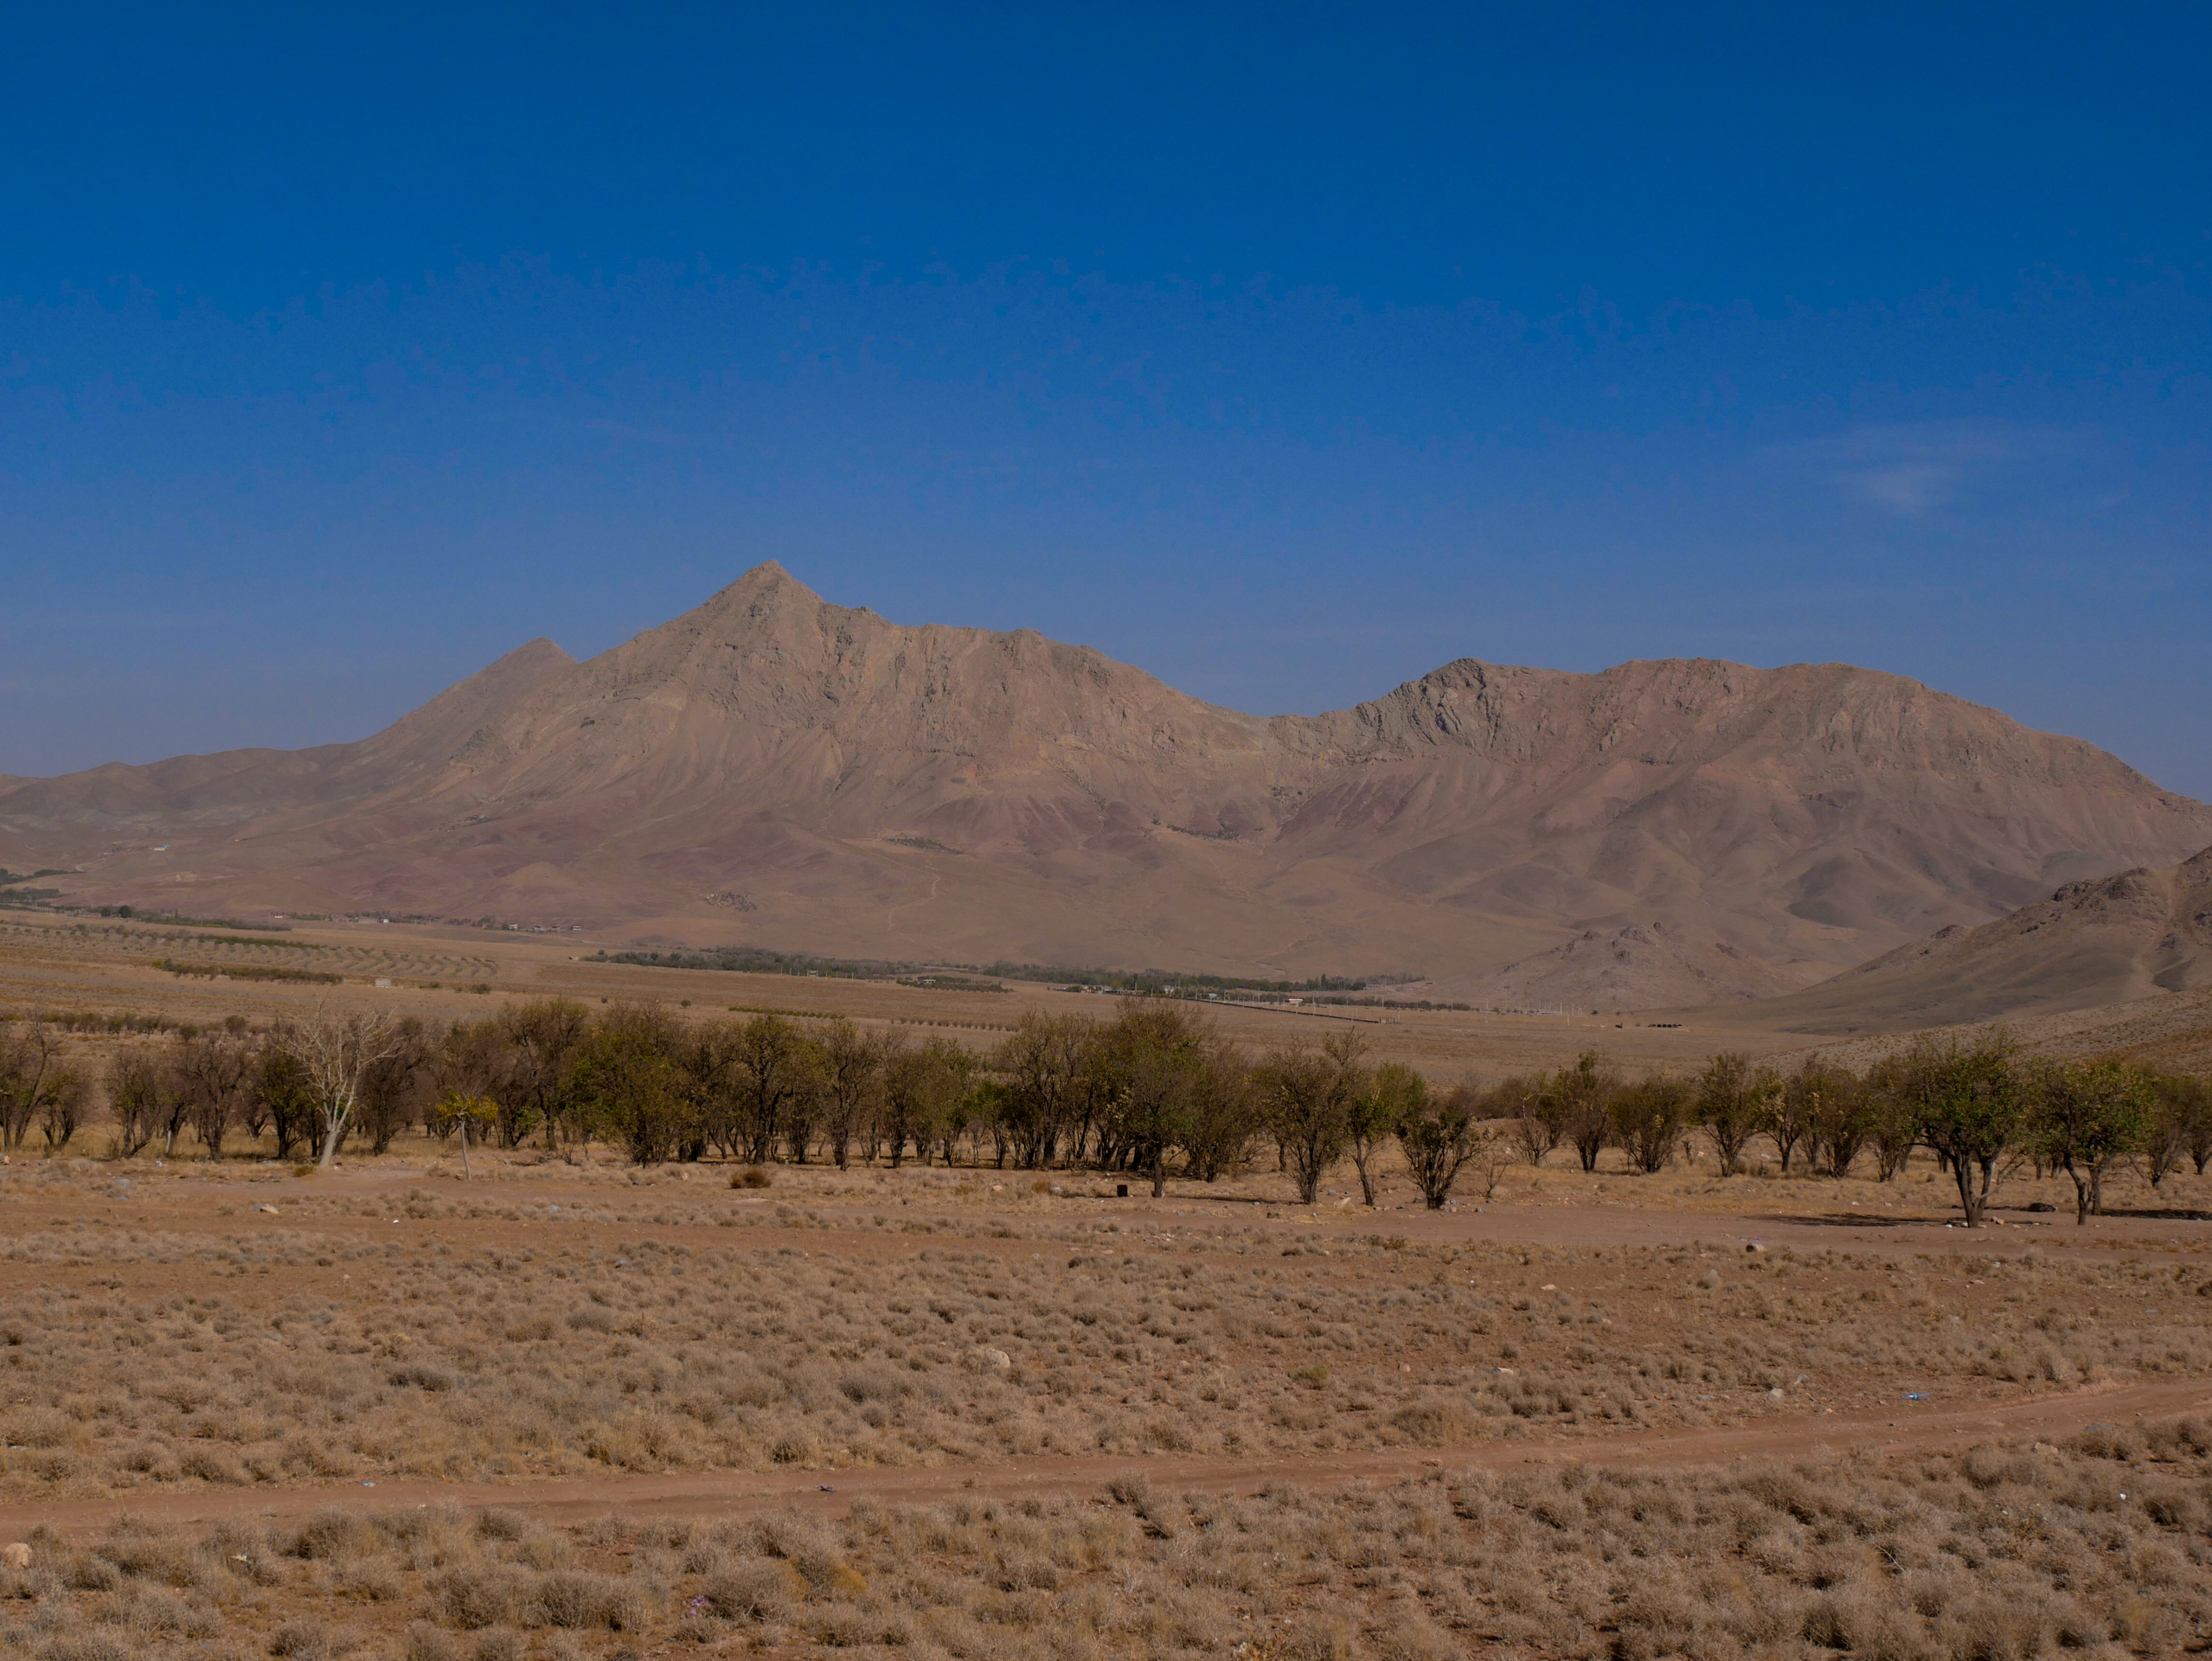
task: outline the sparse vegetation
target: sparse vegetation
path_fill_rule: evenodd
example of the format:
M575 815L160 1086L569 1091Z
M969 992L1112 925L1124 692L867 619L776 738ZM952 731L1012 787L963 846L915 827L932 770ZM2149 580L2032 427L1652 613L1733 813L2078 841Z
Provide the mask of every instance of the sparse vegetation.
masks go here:
M43 1661L154 1653L437 1658L633 1656L640 1641L695 1651L896 1653L991 1660L1029 1655L1243 1656L1425 1661L1465 1654L1745 1657L1832 1653L1911 1658L2181 1653L2212 1639L2212 1568L2202 1491L2212 1473L2212 1431L2184 1420L2030 1448L1986 1444L1942 1455L1664 1474L1568 1465L1498 1477L1432 1475L1382 1490L1310 1491L1279 1484L1252 1497L1172 1491L1133 1473L1091 1493L898 1508L863 1504L842 1517L786 1510L718 1522L601 1520L561 1528L510 1510L436 1508L178 1526L126 1521L82 1543L39 1530L26 1568L0 1568L0 1652Z
M221 978L245 980L284 981L327 985L343 984L343 976L333 973L277 965L202 962L165 958L155 960L154 966L171 974L182 977Z

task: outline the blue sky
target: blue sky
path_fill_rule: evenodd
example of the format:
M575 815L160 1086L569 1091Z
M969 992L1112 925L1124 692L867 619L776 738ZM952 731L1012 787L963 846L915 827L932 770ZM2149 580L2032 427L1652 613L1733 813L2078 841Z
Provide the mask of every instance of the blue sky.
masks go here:
M1196 695L1258 712L1341 706L1462 655L1591 670L1634 656L1852 661L1897 671L2109 747L2173 787L2212 797L2212 200L2202 8L1868 8L1797 19L1754 9L816 7L774 9L390 8L342 19L246 7L18 19L10 48L28 90L0 110L0 769L26 774L196 750L355 738L534 634L587 655L679 612L768 556L830 597L902 619L1034 626L1140 664Z

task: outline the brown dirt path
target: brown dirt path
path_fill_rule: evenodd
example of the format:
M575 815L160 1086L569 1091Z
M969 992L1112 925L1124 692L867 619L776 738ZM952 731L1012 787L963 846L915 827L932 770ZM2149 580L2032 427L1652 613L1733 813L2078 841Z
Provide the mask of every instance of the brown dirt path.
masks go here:
M94 1532L124 1516L167 1523L299 1516L332 1508L376 1512L438 1504L525 1509L559 1522L611 1512L713 1518L745 1516L787 1506L840 1515L862 1498L888 1504L923 1504L959 1497L1003 1499L1089 1492L1113 1478L1135 1474L1169 1491L1253 1492L1275 1482L1317 1487L1356 1481L1396 1482L1436 1469L1448 1474L1577 1461L1635 1469L1674 1468L1755 1459L1819 1459L1965 1445L1992 1437L2014 1440L2070 1436L2092 1423L2170 1417L2212 1408L2212 1380L2084 1387L1957 1409L1903 1402L1872 1413L1768 1419L1756 1425L1686 1432L1629 1433L1547 1444L1506 1440L1433 1452L1413 1450L1241 1460L1215 1458L1042 1459L953 1463L919 1469L689 1472L515 1484L394 1481L275 1490L224 1490L21 1503L0 1506L0 1538L18 1538L41 1523L68 1535Z

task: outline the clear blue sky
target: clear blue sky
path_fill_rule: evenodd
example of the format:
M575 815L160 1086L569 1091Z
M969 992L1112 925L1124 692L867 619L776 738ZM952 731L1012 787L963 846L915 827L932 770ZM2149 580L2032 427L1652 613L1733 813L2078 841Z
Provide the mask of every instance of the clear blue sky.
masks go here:
M606 7L147 8L12 16L0 204L0 771L30 773L233 746L356 738L531 635L589 654L686 608L760 558L896 619L1034 626L1141 664L1196 695L1262 713L1343 705L1459 656L1593 669L1633 656L1853 661L1895 670L2108 746L2171 786L2212 797L2212 106L2206 7Z

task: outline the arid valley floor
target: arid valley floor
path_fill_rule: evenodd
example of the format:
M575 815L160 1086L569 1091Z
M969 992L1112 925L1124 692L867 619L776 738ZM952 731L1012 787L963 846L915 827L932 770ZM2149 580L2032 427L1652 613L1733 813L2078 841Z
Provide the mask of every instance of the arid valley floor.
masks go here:
M473 1151L416 1133L317 1174L234 1138L222 1158L107 1158L98 1121L58 1158L19 1149L0 1170L0 1536L27 1549L0 1568L0 1656L65 1661L147 1656L450 1658L674 1655L1298 1658L2166 1655L2212 1645L2212 1177L2118 1178L2103 1215L2077 1228L2065 1179L2007 1178L1986 1229L1965 1231L1925 1151L1894 1180L1716 1174L1709 1157L1657 1173L1513 1163L1433 1214L1395 1169L1369 1209L1346 1166L1305 1207L1269 1160L1213 1183L1171 1179L1162 1199L1089 1170L626 1164L614 1147ZM993 1043L1024 1008L1107 1002L1030 985L997 993L598 964L590 938L333 924L241 946L207 931L0 912L0 1009L262 1021L324 997L451 1019L525 996L659 1000L681 1014L773 1010ZM1593 1046L1628 1067L1693 1069L1715 1049L1781 1056L1814 1041L1689 1016L1591 1020L1358 1010L1375 1054L1449 1081L1556 1065ZM2023 1035L2055 1050L2125 1035L2147 1055L2201 1054L2202 995ZM174 977L150 961L260 956L346 977L343 986ZM1341 1016L1224 1008L1215 1017L1254 1046ZM67 1041L87 1058L149 1038L87 1029Z

